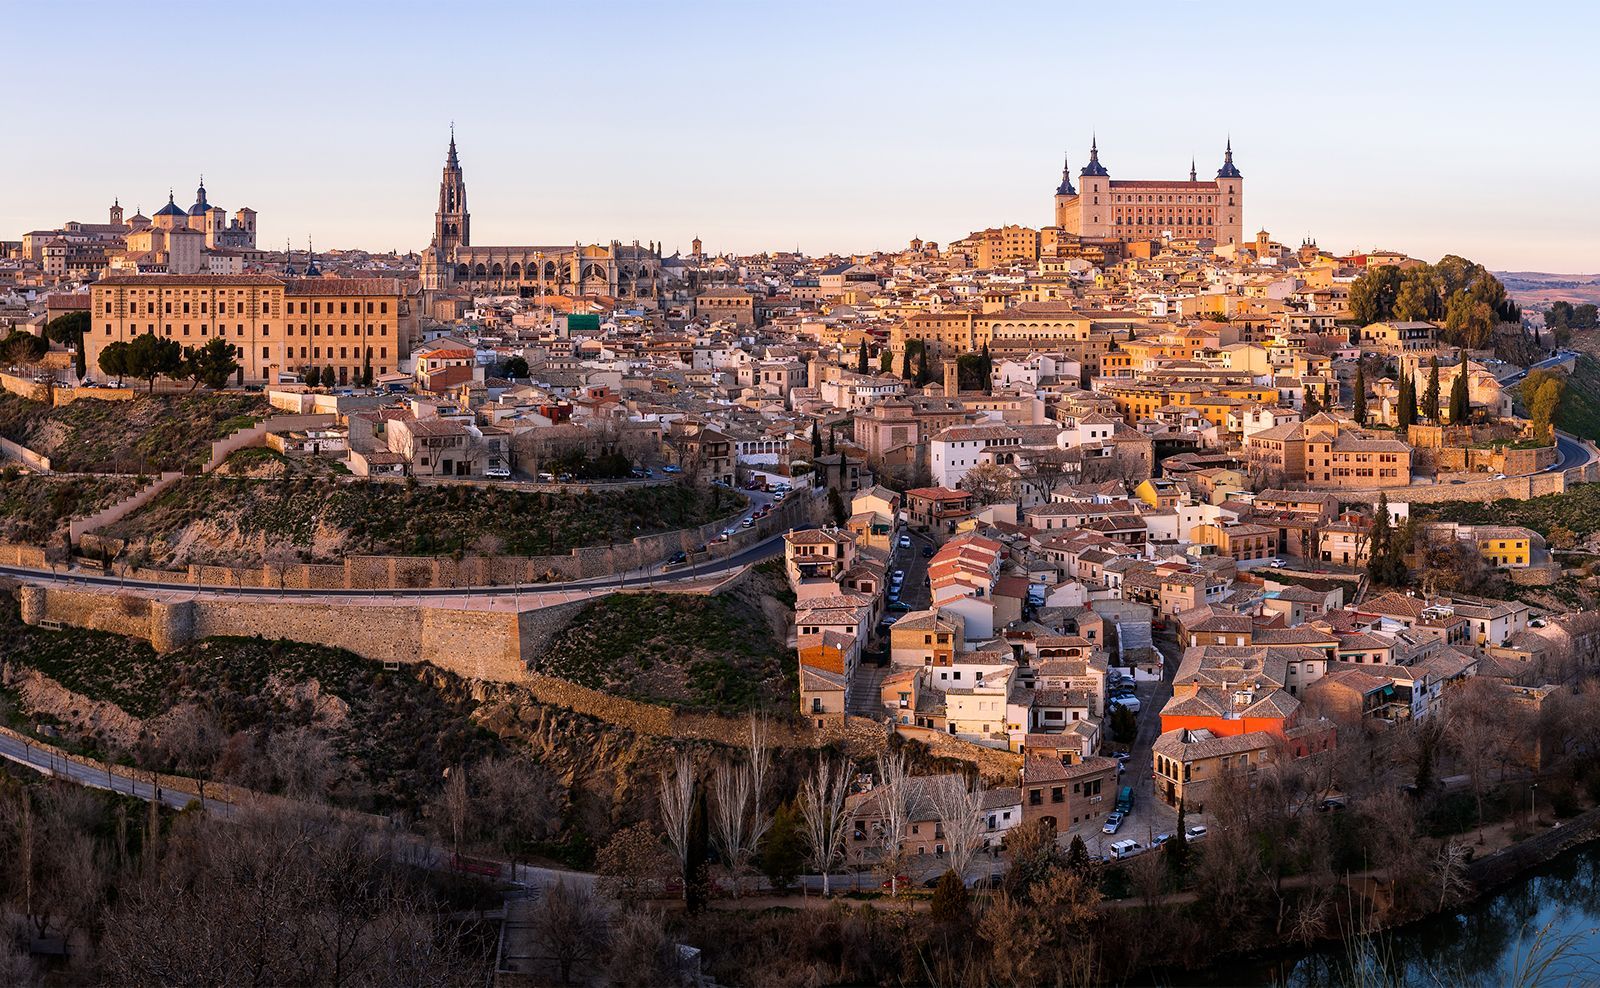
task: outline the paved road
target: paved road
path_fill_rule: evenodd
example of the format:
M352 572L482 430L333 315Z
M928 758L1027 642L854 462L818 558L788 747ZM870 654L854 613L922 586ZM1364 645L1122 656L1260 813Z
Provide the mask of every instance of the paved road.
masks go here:
M130 581L118 577L80 570L36 570L28 567L0 566L0 574L35 582L63 586L100 587L173 592L187 595L201 593L308 600L336 598L385 602L392 598L504 598L561 595L577 591L598 591L628 587L686 584L723 576L743 566L780 555L784 549L781 532L722 559L673 570L657 567L608 576L572 581L489 586L430 587L413 589L356 589L284 590L278 588Z
M1557 463L1546 469L1546 472L1564 471L1585 464L1589 458L1588 450L1574 437L1558 431L1555 435L1558 451L1561 455L1561 459Z
M1535 363L1525 370L1519 370L1499 380L1503 386L1509 386L1518 383L1530 373L1537 370L1553 368L1569 360L1575 359L1578 355L1576 351L1564 350L1558 350L1555 355Z
M147 781L139 781L63 758L50 749L33 745L9 736L0 735L0 757L27 766L43 773L79 784L132 796L148 802L158 794L163 804L174 809L182 809L198 799L186 793L158 787ZM230 803L209 798L204 801L205 808L221 817L231 817L234 808Z

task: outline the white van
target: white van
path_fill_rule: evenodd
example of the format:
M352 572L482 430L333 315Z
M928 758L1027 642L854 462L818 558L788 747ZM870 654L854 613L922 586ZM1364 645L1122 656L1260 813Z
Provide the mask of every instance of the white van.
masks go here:
M1140 852L1144 849L1137 841L1129 839L1113 842L1110 846L1110 855L1112 860L1122 860Z

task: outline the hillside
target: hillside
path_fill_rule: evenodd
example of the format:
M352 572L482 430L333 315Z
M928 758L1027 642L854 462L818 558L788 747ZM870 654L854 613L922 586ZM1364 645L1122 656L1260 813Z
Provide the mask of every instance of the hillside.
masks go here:
M789 714L798 702L795 661L785 643L793 600L780 568L764 563L740 586L714 597L673 594L629 594L609 597L588 605L541 655L538 671L636 700L735 714L758 708Z
M271 411L260 395L203 391L184 395L140 395L128 401L80 400L58 407L0 391L0 435L50 457L52 468L59 472L99 472L154 473L198 465L209 459L212 442L250 425Z
M132 494L136 486L134 479L119 477L59 477L20 473L13 467L0 472L0 541L42 544L60 542L71 519L94 513Z
M210 725L214 735L202 774L258 789L280 792L315 780L317 789L343 805L376 810L417 809L436 788L446 767L494 752L498 743L471 720L476 704L465 681L426 665L390 672L351 653L325 647L259 639L210 639L161 656L141 640L72 628L53 633L21 624L15 601L7 594L0 602L0 648L9 671L5 698L44 722L55 723L67 741L92 752L140 752L140 764L161 763L169 756L152 748L151 739L175 730L174 718ZM54 683L28 680L27 670L36 670Z
M171 567L190 563L335 562L350 554L440 555L476 553L526 555L561 554L575 547L617 544L637 536L697 526L736 512L742 497L721 487L699 488L681 484L599 491L591 494L552 494L490 487L405 484L354 480L338 484L306 474L270 480L209 475L183 478L143 508L98 534L127 541L126 555Z

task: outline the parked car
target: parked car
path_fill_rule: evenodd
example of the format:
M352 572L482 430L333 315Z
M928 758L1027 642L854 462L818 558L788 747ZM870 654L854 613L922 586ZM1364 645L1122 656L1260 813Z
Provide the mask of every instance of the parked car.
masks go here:
M1158 848L1164 846L1171 838L1171 834L1165 833L1157 833L1152 840L1152 846Z
M1135 714L1139 713L1141 709L1141 703L1136 696L1120 696L1111 698L1108 705L1125 707L1131 712Z
M1124 820L1124 814L1119 811L1113 811L1108 817L1102 829L1103 834L1113 834L1117 833Z
M1121 860L1132 856L1145 849L1136 840L1128 839L1113 842L1110 846L1110 856L1112 860Z
M905 571L896 569L891 575L891 581L897 584L903 583L906 576Z
M681 468L674 465L666 465L662 467L663 473L672 474L676 474L681 473Z
M1185 832L1186 839L1192 841L1205 837L1208 832L1208 828L1204 825L1195 825L1187 828Z
M899 612L909 612L913 610L911 605L903 601L896 599L892 599L889 605L889 610Z
M781 502L785 499L786 495L785 493L780 491L774 494L773 502Z
M1285 560L1279 557L1274 557L1269 560L1269 566L1273 568L1282 568L1285 564Z
M906 876L902 875L898 875L891 879L885 879L881 884L881 889L887 891L891 890L897 887L903 890L911 887L911 880Z
M909 536L905 534L901 534L898 539L898 545L902 548L909 548L911 544Z
M744 528L752 528L755 526L756 520L754 516L743 519L742 526Z
M687 554L683 551L678 551L667 559L667 565L680 565L686 562L687 558Z
M511 472L508 468L502 467L486 468L483 476L493 479L506 479L511 476Z
M934 549L930 546L924 546L921 550L921 554L922 558L931 558L934 554Z

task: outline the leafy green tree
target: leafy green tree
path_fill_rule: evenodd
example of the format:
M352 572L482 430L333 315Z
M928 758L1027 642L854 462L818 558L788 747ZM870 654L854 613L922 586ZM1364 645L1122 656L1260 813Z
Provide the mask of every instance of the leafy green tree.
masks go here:
M1444 328L1447 339L1458 345L1473 349L1484 348L1489 342L1493 332L1495 310L1487 302L1476 299L1469 293L1462 292L1451 296L1447 304Z
M1359 425L1365 425L1367 414L1366 389L1365 372L1362 366L1358 361L1352 388L1352 416Z
M88 311L76 311L59 317L47 324L45 328L46 335L50 340L75 349L75 364L77 376L80 380L86 375L86 349L84 345L84 337L91 327L91 320Z
M1396 587L1405 585L1408 577L1404 556L1409 547L1408 540L1397 539L1391 523L1389 505L1386 493L1380 492L1379 500L1374 512L1374 519L1368 537L1368 578L1376 585Z
M309 387L319 387L321 380L321 369L313 365L303 369L302 374L302 379L305 385Z
M501 374L509 379L524 378L529 377L529 366L527 361L522 355L514 355L505 361L501 369Z
M204 345L188 353L185 370L196 384L202 384L214 390L225 387L241 368L236 358L234 346L221 337L213 337Z
M153 392L154 380L161 375L172 376L184 368L185 360L181 345L176 341L149 333L138 335L130 344L127 354L127 375L147 382L148 391Z
M1394 303L1393 314L1395 319L1403 321L1422 321L1436 319L1442 314L1442 304L1439 297L1437 281L1431 269L1423 266L1406 270L1402 275Z
M127 342L119 341L114 341L103 348L97 361L99 369L103 374L116 379L120 383L129 373L128 359L130 347Z
M891 349L886 346L880 349L879 356L879 372L885 374L890 374L893 370L893 353Z
M334 368L330 365L324 365L321 378L323 387L330 388L335 386L337 380L337 376Z
M1449 400L1449 416L1452 423L1466 422L1471 414L1467 364L1464 353L1457 351L1457 373L1452 382Z
M1391 264L1365 270L1351 285L1349 302L1352 319L1362 325L1385 321L1393 317L1394 306L1399 292L1401 277L1399 269Z
M805 833L798 809L791 803L785 803L775 811L772 823L763 839L756 861L758 868L768 879L774 889L785 890L792 886L803 868L807 849Z
M970 894L962 877L953 870L947 870L941 877L936 885L930 906L930 917L934 922L946 925L955 925L963 923L969 918Z
M1548 440L1552 434L1553 426L1564 388L1564 382L1558 377L1551 377L1543 382L1536 392L1530 411L1530 417L1535 437Z
M49 349L48 342L43 338L21 330L13 330L0 344L0 350L8 361L19 363L33 363L43 358Z
M1423 397L1423 406L1422 410L1425 417L1436 423L1439 421L1441 390L1438 359L1436 354L1430 357L1430 365L1428 382Z
M1113 706L1110 722L1112 738L1119 743L1130 744L1137 738L1137 724L1135 715L1129 708L1121 704L1117 704Z

